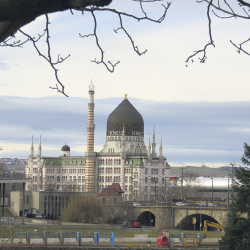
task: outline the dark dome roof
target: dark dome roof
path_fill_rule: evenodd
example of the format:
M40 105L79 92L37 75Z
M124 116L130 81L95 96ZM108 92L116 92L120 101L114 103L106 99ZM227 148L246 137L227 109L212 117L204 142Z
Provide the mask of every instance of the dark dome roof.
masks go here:
M116 108L109 116L107 122L107 135L113 135L110 131L123 131L123 124L124 126L125 135L144 135L144 121L142 116L126 98L125 98ZM119 133L115 133L115 135L120 135Z
M63 145L61 149L61 151L70 151L70 147L67 145Z

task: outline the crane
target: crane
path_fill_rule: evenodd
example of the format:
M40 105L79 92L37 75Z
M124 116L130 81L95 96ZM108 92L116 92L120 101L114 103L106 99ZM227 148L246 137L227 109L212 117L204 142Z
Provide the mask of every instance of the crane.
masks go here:
M203 238L206 238L207 236L207 227L210 226L216 228L222 229L222 233L223 231L225 227L225 226L219 224L214 222L209 222L211 221L204 220L203 234Z

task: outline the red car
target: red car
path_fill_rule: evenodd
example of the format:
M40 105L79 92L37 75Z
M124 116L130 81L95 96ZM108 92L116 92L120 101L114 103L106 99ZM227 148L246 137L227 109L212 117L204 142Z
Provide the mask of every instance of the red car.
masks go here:
M129 225L127 226L134 228L141 228L141 223L139 222L131 222L126 224Z

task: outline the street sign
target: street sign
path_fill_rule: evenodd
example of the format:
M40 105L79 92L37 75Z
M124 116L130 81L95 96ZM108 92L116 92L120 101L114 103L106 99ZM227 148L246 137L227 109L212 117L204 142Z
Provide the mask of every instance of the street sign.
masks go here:
M10 178L10 171L3 171L3 174L4 178Z
M196 217L193 217L192 220L192 224L196 224Z

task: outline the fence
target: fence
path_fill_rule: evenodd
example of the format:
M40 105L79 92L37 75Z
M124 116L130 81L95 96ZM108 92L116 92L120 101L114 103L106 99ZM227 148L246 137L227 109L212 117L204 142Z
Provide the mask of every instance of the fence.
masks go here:
M14 224L14 217L0 217L0 224Z
M42 240L43 245L47 245L50 243L56 244L63 245L67 242L68 243L76 242L74 243L78 246L82 246L82 239L90 238L93 239L94 245L98 247L99 242L100 238L108 238L110 241L110 246L114 248L115 237L115 233L99 233L97 232L93 233L71 232L61 232L63 231L55 232L41 232L33 231L35 232L26 231L28 232L22 231L10 231L10 245L13 246L15 242L16 243L23 243L27 245L31 245L31 243L41 243Z

